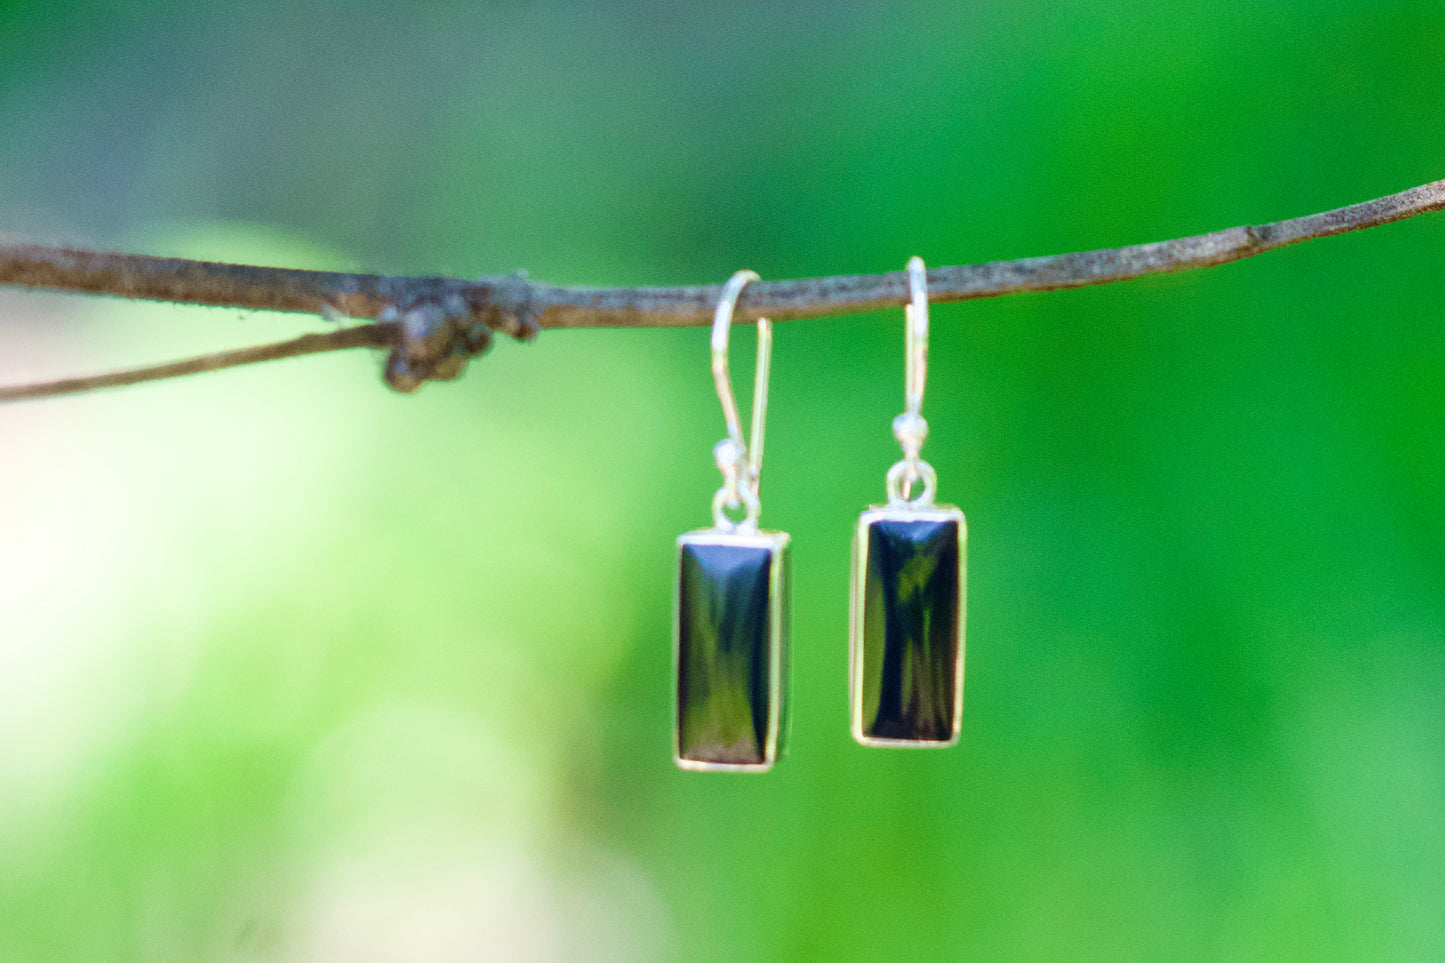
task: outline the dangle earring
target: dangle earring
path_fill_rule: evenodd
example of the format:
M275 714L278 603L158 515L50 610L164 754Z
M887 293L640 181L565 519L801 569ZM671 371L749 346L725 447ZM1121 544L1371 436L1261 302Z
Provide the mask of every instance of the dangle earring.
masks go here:
M966 522L957 507L935 504L936 471L918 456L928 430L920 412L926 377L928 314L925 267L917 256L907 265L911 299L906 308L906 410L892 424L904 456L887 474L888 505L869 508L859 519L854 542L850 623L850 673L852 732L859 744L881 747L945 747L958 742L961 719L964 654Z
M688 532L677 539L679 561L674 626L676 685L674 759L683 770L767 772L778 755L787 728L786 693L788 629L788 534L758 530L759 487L771 346L771 324L766 318L758 321L758 340L751 433L745 446L729 376L727 348L734 307L745 284L759 277L751 271L739 271L727 282L715 312L711 339L712 371L729 435L713 449L724 483L713 498L713 528ZM729 510L743 516L734 522Z

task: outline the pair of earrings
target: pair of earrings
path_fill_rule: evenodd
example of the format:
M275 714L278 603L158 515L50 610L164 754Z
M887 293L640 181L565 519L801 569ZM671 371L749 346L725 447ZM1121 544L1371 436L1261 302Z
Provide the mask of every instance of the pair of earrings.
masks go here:
M677 539L679 561L674 628L676 684L674 759L685 770L766 771L776 762L788 730L789 535L759 529L759 487L771 346L771 322L760 318L751 433L745 444L728 371L727 348L734 307L745 285L759 276L742 270L728 281L716 309L711 336L712 370L729 435L713 449L724 482L713 498L714 527L686 533ZM919 456L928 428L920 413L926 377L928 310L925 266L917 256L908 263L910 300L906 307L906 409L892 424L904 456L887 474L888 504L869 508L859 517L853 548L850 614L850 696L853 737L866 746L941 747L957 743L961 722L964 644L966 524L959 508L935 504L936 472Z

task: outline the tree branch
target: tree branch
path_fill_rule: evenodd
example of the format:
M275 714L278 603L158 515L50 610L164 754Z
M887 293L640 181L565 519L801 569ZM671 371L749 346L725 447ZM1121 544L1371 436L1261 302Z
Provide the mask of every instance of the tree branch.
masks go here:
M3 390L0 401L46 394L145 380L306 353L365 345L389 346L386 381L399 390L413 390L426 381L457 377L469 359L487 350L494 330L529 340L541 328L692 326L709 323L722 285L657 288L562 287L529 282L521 274L472 280L441 277L395 277L263 267L27 245L0 245L0 284L170 302L375 319L377 324L137 371ZM1445 208L1445 179L1384 197L1319 214L1148 244L1002 262L932 269L928 272L929 300L936 303L1111 283L1150 274L1204 268L1251 257L1289 244L1361 230ZM908 296L906 274L894 273L750 283L735 314L739 322L765 316L780 320L872 311L904 304Z

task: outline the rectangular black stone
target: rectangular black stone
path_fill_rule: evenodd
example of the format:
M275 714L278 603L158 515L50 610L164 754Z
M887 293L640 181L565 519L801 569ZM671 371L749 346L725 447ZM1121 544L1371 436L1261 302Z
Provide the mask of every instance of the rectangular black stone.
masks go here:
M675 632L677 685L675 758L679 766L689 769L766 771L774 763L786 725L784 681L787 669L787 535L780 533L737 534L705 530L680 536Z
M855 546L851 634L853 735L862 744L873 745L947 746L957 742L960 724L964 645L964 548L966 532L963 514L956 508L939 506L925 509L881 508L866 511L860 519Z

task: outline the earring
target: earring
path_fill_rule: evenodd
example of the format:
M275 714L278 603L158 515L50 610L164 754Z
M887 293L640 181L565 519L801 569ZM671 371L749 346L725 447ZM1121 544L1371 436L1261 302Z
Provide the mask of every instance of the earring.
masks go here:
M674 624L674 653L676 684L674 758L679 767L690 770L762 772L772 768L787 730L786 693L788 626L788 534L758 530L759 487L771 346L771 323L760 318L750 441L744 445L729 375L727 349L734 306L745 284L759 277L751 271L739 271L728 281L716 309L711 336L712 371L729 435L713 449L724 483L713 498L714 528L688 532L677 539L679 561ZM729 518L728 511L744 513L738 522Z
M958 742L961 720L964 655L966 522L957 507L935 504L936 471L918 456L928 430L920 412L926 377L928 310L925 264L916 256L907 265L911 297L906 309L906 411L892 422L904 456L887 474L888 505L869 508L859 517L853 551L850 624L850 674L852 734L861 745L885 747L944 747Z

